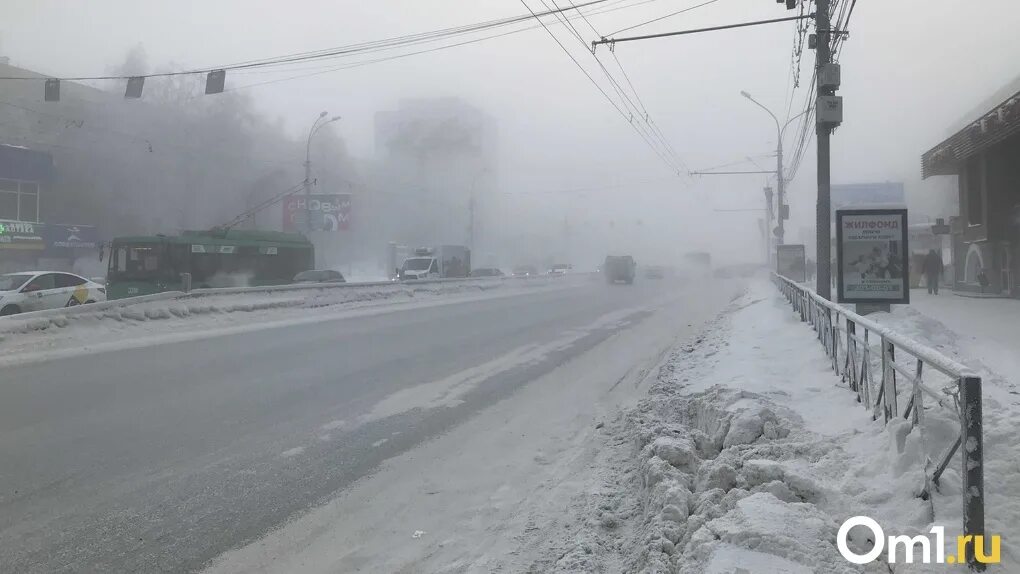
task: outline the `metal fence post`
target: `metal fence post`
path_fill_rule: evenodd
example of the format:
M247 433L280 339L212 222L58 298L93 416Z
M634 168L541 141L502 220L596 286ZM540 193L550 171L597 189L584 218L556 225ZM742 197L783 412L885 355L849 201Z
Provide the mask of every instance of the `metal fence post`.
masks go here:
M898 411L897 403L896 380L896 371L890 366L895 360L895 346L883 336L881 338L882 360L882 386L884 393L883 413L885 422L896 416Z
M980 377L962 377L959 381L961 404L961 427L963 479L963 535L981 536L983 541L985 532L984 515L983 448L982 382ZM965 552L967 562L971 569L981 571L985 570L985 565L977 562L974 551L975 547L973 542L967 545ZM988 555L986 546L981 549L983 555Z
M856 393L858 397L858 403L861 399L861 392L857 375L856 360L857 356L856 325L848 316L846 319L847 343L847 351L846 364L844 372L844 379L849 378L849 383L850 389Z
M923 423L923 396L921 391L922 377L923 361L919 358L916 362L916 370L915 379L912 390L911 405L913 409L912 414L912 425L920 427Z

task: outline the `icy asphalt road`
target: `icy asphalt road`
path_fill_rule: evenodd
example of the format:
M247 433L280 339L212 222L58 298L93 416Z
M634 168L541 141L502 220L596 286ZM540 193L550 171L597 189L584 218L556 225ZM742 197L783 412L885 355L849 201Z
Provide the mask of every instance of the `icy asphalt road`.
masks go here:
M63 359L0 370L0 572L183 571L198 569L223 552L249 543L307 510L325 502L388 460L462 425L480 411L519 392L534 380L547 383L562 365L613 353L614 338L669 310L679 332L686 323L706 320L725 304L723 290L661 281L639 281L635 286L609 286L596 282L573 289L438 306L400 309L364 316L337 315L337 320Z

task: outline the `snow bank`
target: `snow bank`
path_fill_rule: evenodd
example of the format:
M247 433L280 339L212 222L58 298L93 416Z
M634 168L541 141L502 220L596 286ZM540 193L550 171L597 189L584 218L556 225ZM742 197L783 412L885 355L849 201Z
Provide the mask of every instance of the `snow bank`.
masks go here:
M610 571L609 564L622 564L625 572L734 573L819 573L890 572L885 562L859 566L849 563L837 551L836 532L845 519L862 514L876 519L888 534L915 536L938 524L946 527L947 553L955 553L955 536L961 530L958 459L943 477L941 489L924 501L924 465L936 440L902 422L878 423L834 373L810 326L800 322L774 287L762 281L737 300L693 343L679 348L663 366L647 400L604 425L605 441L596 470L601 486L579 496L571 505L578 527L550 537L543 558L535 561L534 571L567 572ZM988 532L1004 535L1002 572L1018 571L1020 564L1008 541L1018 540L1015 490L1019 488L1017 458L1000 446L1008 437L986 426L986 454L998 448L1001 458L987 461ZM961 570L961 565L895 564L894 572L943 572ZM862 553L872 546L864 532L851 531L850 545ZM949 432L936 424L933 433Z
M1012 308L1003 306L1003 301L967 298L962 302L951 298L946 304L947 318L959 332L930 315L940 315L944 310L937 304L918 305L922 312L912 306L898 307L891 313L879 313L872 316L876 321L932 346L969 367L982 378L986 533L1003 535L1003 561L1012 564L1010 571L1020 571L1020 550L1010 541L1020 541L1020 389L1016 386L1020 380L1020 351L1015 347L1017 334L1013 332L1013 338L1003 337L1001 331L1020 320L1020 305L1012 301ZM957 452L943 481L942 493L960 493L960 454ZM962 512L958 499L941 504L936 498L937 515L961 517ZM955 433L959 423L952 419L929 431L929 435ZM955 321L955 315L964 310L970 317L970 321ZM1002 344L1009 345L1010 352L1003 352ZM931 424L931 416L925 422Z
M0 349L5 359L18 360L20 354L55 351L119 339L239 325L312 315L321 316L322 312L372 305L424 301L452 296L495 296L535 289L569 287L572 282L543 278L530 280L496 280L486 279L444 282L401 283L294 289L289 286L270 291L207 290L188 295L164 293L127 300L72 307L54 312L30 313L0 319Z

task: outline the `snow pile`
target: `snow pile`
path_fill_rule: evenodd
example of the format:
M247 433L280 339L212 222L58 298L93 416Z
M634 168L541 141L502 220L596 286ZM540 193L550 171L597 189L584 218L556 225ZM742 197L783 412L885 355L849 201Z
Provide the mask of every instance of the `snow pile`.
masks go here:
M944 475L940 489L925 500L924 464L958 427L940 421L937 404L928 405L925 416L933 420L924 437L906 421L877 422L833 372L811 328L797 320L785 300L764 281L733 303L696 342L677 350L663 366L647 400L603 426L604 444L593 471L597 483L571 504L576 526L548 539L531 572L677 572L685 574L890 572L885 560L858 567L844 559L836 548L836 532L845 519L862 514L876 519L888 535L925 535L933 525L945 526L947 554L955 554L955 537L961 530L959 456ZM1020 564L1010 547L1020 520L1007 496L1020 486L1016 457L1010 469L991 460L985 474L989 493L988 532L1003 535L1003 571L1016 571ZM901 556L894 572L947 572L961 566L903 564ZM1014 451L1000 449L1005 437L986 427L986 453L996 449L1008 459ZM861 554L873 546L867 530L851 532L849 545Z
M948 320L952 321L956 306L968 305L972 323L954 323L954 328L973 329L975 334L956 332L928 314L940 314L941 308L933 305L922 305L923 313L911 307L896 308L892 313L880 313L870 316L880 323L919 341L923 341L970 368L982 377L986 532L1003 535L1003 562L1009 561L1020 572L1020 549L1010 542L1020 540L1020 390L1016 387L1020 377L1017 348L1013 347L1007 358L1002 352L1000 345L1015 342L998 338L997 331L1007 324L1015 325L1020 318L1020 304L1012 302L1014 308L1002 307L1002 300L963 299L948 300ZM959 452L954 458L941 489L943 493L960 491L960 456ZM936 498L936 513L941 516L961 517L960 500L951 498L943 502ZM941 412L939 434L955 433L958 425L955 419L945 422ZM980 336L988 329L997 337L993 339ZM931 418L926 411L926 425L931 426ZM983 311L993 313L993 317L982 317ZM935 434L934 430L928 430L929 436Z
M625 572L734 572L725 568L732 563L759 573L758 567L766 563L776 572L809 572L816 568L826 572L856 572L838 553L835 544L838 521L817 506L830 488L798 463L801 459L823 460L831 447L807 433L763 395L717 386L690 394L668 380L653 389L653 397L615 423L616 430L630 437L637 454L636 463L622 473L624 493L604 497L595 510L597 527L589 533L600 547L617 547L625 556ZM576 550L555 563L558 571L586 571L595 564L578 559ZM633 522L621 544L613 544L614 532L625 522ZM627 491L639 492L636 501L630 500Z

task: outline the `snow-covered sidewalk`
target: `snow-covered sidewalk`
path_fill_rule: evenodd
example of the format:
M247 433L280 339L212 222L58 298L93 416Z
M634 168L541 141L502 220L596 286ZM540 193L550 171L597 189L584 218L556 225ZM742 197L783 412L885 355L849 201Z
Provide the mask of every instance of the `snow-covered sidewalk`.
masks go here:
M956 555L955 537L961 530L960 462L958 454L929 500L922 500L925 458L946 447L932 436L911 430L908 421L876 422L832 369L809 324L801 323L773 285L761 281L727 308L699 339L677 351L663 366L647 400L604 425L601 446L587 482L556 529L525 538L522 553L536 556L531 572L668 572L722 574L881 572L942 572L965 569L961 565L884 563L852 565L837 551L836 536L840 524L850 516L865 515L879 521L887 535L926 535L934 524L946 527L946 555ZM963 353L958 336L918 311L910 309L875 318L981 371L985 378L986 531L1002 536L1002 563L989 571L1020 572L1020 554L1011 542L1020 539L1020 469L1017 397L1009 383ZM851 532L850 546L864 553L872 544L857 530Z
M970 361L978 361L993 372L1008 379L1010 390L1015 390L1015 385L1020 383L1020 300L1012 299L959 297L946 292L937 296L917 290L911 292L911 305L895 307L892 315L901 323L914 323L917 327L917 336L941 342L940 338L943 333L952 332L950 351L958 353L966 365Z

